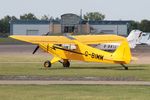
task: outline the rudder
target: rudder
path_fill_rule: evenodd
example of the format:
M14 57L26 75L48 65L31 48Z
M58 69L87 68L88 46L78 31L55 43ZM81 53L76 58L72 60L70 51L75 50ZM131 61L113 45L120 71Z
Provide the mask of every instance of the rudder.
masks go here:
M112 55L114 61L119 62L125 64L126 64L130 63L131 59L132 58L131 53L128 42L127 41L123 41L121 44Z

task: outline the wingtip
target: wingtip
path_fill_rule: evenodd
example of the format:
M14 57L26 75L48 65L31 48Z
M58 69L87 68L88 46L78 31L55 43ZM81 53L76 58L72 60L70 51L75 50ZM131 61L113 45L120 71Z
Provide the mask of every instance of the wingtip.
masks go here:
M16 35L15 35L11 35L8 37L15 39L19 39L21 37Z
M11 38L15 38L15 36L13 35L8 36Z

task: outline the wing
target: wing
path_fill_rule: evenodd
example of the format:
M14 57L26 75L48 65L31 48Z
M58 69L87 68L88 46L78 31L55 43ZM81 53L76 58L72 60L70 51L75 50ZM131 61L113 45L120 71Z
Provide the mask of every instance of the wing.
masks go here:
M64 36L29 36L17 35L13 35L9 37L11 37L11 38L19 40L26 42L32 43L35 44L45 43L58 44L73 44L73 42L69 39Z
M35 44L44 43L59 44L74 44L74 42L66 37L64 36L29 36L11 35L13 36L9 36L12 38L23 41ZM77 36L73 36L75 39L82 43L87 44L96 44L105 43L120 42L126 40L126 38L120 36L114 35L81 35Z
M126 38L121 36L115 35L82 35L80 36L75 36L76 39L81 42L87 44L94 44L107 43L111 43L120 42L126 40Z

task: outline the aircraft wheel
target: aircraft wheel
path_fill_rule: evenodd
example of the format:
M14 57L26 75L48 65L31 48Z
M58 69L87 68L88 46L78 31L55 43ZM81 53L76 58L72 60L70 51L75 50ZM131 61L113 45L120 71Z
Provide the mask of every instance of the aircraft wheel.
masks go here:
M44 67L46 68L51 67L51 62L48 60L44 62Z
M126 71L127 69L128 71L128 67L124 67Z
M70 67L70 62L68 60L63 62L63 67L68 68Z

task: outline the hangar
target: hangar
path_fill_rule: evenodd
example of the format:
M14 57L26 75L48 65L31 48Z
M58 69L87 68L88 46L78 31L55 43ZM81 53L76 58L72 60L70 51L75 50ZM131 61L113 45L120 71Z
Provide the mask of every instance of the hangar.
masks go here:
M83 33L89 34L88 33L95 33L99 34L100 33L104 34L105 33L121 35L125 35L126 36L128 32L128 28L130 23L130 21L117 20L113 20L95 21L86 21L84 20L79 16L75 14L69 13L61 15L61 17L60 21L52 20L53 21L37 20L30 20L24 21L26 20L21 20L11 21L10 26L10 33L14 35L41 35L44 33L50 32L51 34L60 33L67 33L72 32L84 34Z
M46 31L46 34L49 30L49 22L47 21L41 21L35 20L37 21L33 20L32 21L30 20L31 21L19 20L14 20L16 21L11 21L10 26L10 34L13 35L41 35L41 33L45 33Z

